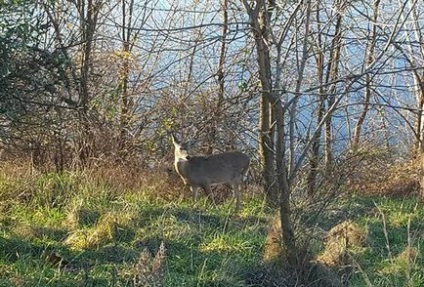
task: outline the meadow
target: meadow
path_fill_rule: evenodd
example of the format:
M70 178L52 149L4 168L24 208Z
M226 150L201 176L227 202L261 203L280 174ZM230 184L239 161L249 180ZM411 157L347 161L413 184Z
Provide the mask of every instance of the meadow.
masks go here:
M265 207L263 198L250 187L246 187L241 212L234 214L234 201L227 197L217 198L215 206L204 197L197 203L192 200L189 191L171 178L153 171L129 174L123 171L106 169L94 172L34 173L24 165L8 165L0 169L0 286L233 286L321 286L316 282L297 284L293 276L288 276L284 266L268 259L274 256L270 241L271 223L277 212ZM307 237L308 258L331 270L331 274L352 286L424 286L424 208L416 196L392 196L351 193L336 198L322 212L317 213L313 222L297 228L299 240ZM357 244L352 244L344 237L345 244L335 246L328 237L339 238L332 228L343 222L349 222L348 229L359 239ZM295 212L304 223L315 215L304 210L305 206L294 205ZM309 229L314 229L314 236L304 236ZM311 272L311 264L303 272ZM306 275L299 273L297 280ZM340 255L336 260L334 254Z

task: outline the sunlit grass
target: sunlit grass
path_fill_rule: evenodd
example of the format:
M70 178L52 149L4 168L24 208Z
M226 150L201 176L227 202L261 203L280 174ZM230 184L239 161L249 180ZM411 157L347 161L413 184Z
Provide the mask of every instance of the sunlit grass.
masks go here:
M143 271L135 267L146 249L154 257L162 243L166 248L166 256L160 276L166 286L247 286L248 273L261 265L272 211L264 206L263 198L245 194L239 214L234 212L235 202L230 198L214 204L204 196L197 202L193 201L188 190L170 183L161 178L155 181L155 174L132 180L128 175L118 174L115 183L111 173L104 170L100 175L94 173L30 174L23 168L11 171L12 176L4 169L0 169L0 286L133 286L135 276ZM334 204L339 211L336 215L324 212L316 224L324 233L348 218L367 237L365 246L353 248L347 253L351 258L350 264L358 267L349 280L351 286L413 286L424 284L424 210L416 198L394 198L361 196L355 195L342 198ZM316 258L325 253L323 244L318 244L321 235L314 233L316 237L310 258ZM51 260L56 255L60 261Z
M245 201L244 215L236 216L231 200L215 206L203 196L199 203L178 194L164 195L164 190L153 190L151 185L144 188L131 188L127 185L125 190L118 190L117 185L106 184L97 178L75 173L28 175L16 178L8 177L6 171L1 171L0 196L5 200L2 206L0 245L0 286L132 286L137 259L145 248L154 253L163 241L167 249L166 268L163 275L166 286L211 286L243 286L242 267L261 259L260 249L266 223L262 219L265 215L259 201ZM67 266L51 261L52 254L67 262ZM214 238L222 238L226 241L219 242ZM232 249L231 255L226 253Z
M361 216L356 220L369 229L369 234L368 245L364 254L357 258L357 263L361 265L363 271L356 274L352 280L352 286L365 286L364 277L368 277L373 286L423 286L424 282L424 221L424 209L419 206L418 198L390 198L380 197L358 199L369 208L367 214Z

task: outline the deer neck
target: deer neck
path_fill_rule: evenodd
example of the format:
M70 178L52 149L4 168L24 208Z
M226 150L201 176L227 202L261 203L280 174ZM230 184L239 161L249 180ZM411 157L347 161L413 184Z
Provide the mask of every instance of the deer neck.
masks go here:
M186 158L175 158L174 165L175 169L180 176L186 185L187 183L186 179L187 173L188 166L187 168L188 163L188 159Z

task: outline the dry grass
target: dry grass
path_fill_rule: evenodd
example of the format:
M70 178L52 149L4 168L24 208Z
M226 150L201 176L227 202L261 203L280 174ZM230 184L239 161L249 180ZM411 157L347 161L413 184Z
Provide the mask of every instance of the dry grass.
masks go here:
M378 178L374 178L367 186L367 193L379 195L384 195L397 197L406 196L413 196L418 194L420 187L420 180L421 166L418 161L409 161L404 163L390 164L385 171L385 173Z
M94 167L83 172L73 172L72 175L75 185L89 183L95 186L104 186L105 189L113 191L120 194L137 190L145 190L154 191L150 194L166 199L172 199L191 196L189 189L185 187L178 175L173 170L171 166L163 164L164 168L153 168L151 169L131 166L106 164ZM0 199L17 200L24 202L31 199L36 180L43 174L47 175L52 173L39 171L27 162L23 163L18 161L10 161L6 162L2 162L0 168L0 181L2 193L0 195ZM51 186L42 187L48 190ZM56 184L53 180L51 183Z
M164 243L162 242L155 256L153 257L146 247L144 248L140 255L137 263L134 268L135 275L133 279L135 287L159 287L163 286L164 272L164 268L166 256L166 248Z
M299 265L294 268L287 263L284 250L282 246L282 240L279 217L275 216L270 223L264 248L263 259L265 268L261 272L265 274L261 276L262 286L314 286L319 287L324 286L339 287L343 286L339 275L333 271L333 266L329 266L318 260L314 260L308 252L313 241L319 242L323 240L325 233L322 229L318 228L306 231L300 235L303 239L298 238L298 251L300 260ZM333 235L336 237L340 240L340 235ZM332 231L336 233L337 228ZM304 244L301 244L302 240ZM286 278L283 280L280 278Z
M420 180L422 176L422 170L421 163L418 159L400 162L394 161L389 153L383 150L373 151L365 150L359 152L349 160L350 172L348 176L348 186L349 190L362 194L375 195L381 195L397 197L408 196L414 196L418 194L420 189Z
M113 167L102 167L89 171L89 176L99 183L107 185L108 188L119 191L121 193L134 190L143 190L154 191L149 193L158 197L168 200L179 198L182 196L185 198L191 195L188 188L185 188L183 183L177 175L168 168L142 169L130 168L123 166Z
M350 221L345 221L333 227L328 233L324 239L324 243L325 247L323 252L317 259L317 261L331 267L335 267L338 269L342 269L353 264L350 255L353 250L360 248L365 247L367 243L367 232L362 229L354 223Z
M125 237L127 233L132 231L136 224L135 219L136 219L136 215L126 211L121 211L123 212L109 213L105 214L99 218L98 222L93 226L86 229L78 229L70 234L64 241L64 243L73 249L88 249L97 247L112 242L119 242L121 237Z
M0 195L0 201L12 200L17 201L21 201L25 202L28 198L32 187L34 182L35 177L37 173L33 170L29 164L25 164L18 162L1 162L0 169L0 189L2 192Z

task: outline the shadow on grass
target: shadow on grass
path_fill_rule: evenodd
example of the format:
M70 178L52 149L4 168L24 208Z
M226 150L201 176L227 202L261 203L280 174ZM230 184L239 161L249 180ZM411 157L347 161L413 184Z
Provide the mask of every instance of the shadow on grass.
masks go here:
M49 240L59 242L63 240L67 237L68 231L65 229L37 226L33 226L35 227L31 227L35 236L38 238L45 238Z
M250 225L267 225L267 219L255 216L241 217L238 214L234 213L227 215L208 214L203 211L199 209L180 209L171 213L180 221L188 224L191 226L199 226L206 227L209 229L213 229L217 230L226 231L234 229L237 230L245 226Z
M172 286L195 286L200 284L204 286L237 286L239 281L243 281L243 269L252 264L252 257L257 257L251 252L246 256L241 250L245 241L249 241L250 231L245 230L246 226L252 225L265 224L265 219L253 216L245 218L232 214L211 214L201 210L196 210L186 207L174 206L144 206L139 209L128 226L124 225L114 230L113 242L99 245L90 249L76 250L67 245L63 241L67 234L67 230L39 227L34 227L32 239L26 239L23 234L12 238L0 237L0 256L2 261L16 269L15 276L31 277L26 275L26 269L35 272L46 272L44 276L49 283L44 286L52 286L63 283L59 286L78 286L83 283L87 286L113 286L114 279L124 286L132 280L135 265L146 247L154 257L163 241L166 248L166 267L165 276ZM241 244L240 249L230 253L218 248L205 251L201 246L215 236L222 236L223 240L222 244L233 244L224 240L236 235L235 244ZM72 270L64 268L60 275L56 273L57 267L48 262L48 254L57 253L72 266ZM167 224L167 219L162 223L161 218L170 219L170 224L175 224L175 228L187 228L190 232L172 233L172 237L161 231L161 224ZM20 259L36 262L37 266L22 268ZM90 215L87 223L97 222L98 214ZM137 241L138 229L143 230L142 241ZM86 218L85 213L78 216ZM255 246L252 242L248 246Z
M26 254L30 254L34 256L41 256L45 249L45 246L39 245L34 244L27 240L20 238L14 238L10 239L2 237L0 237L0 258L6 263L12 263L18 260L21 255Z

